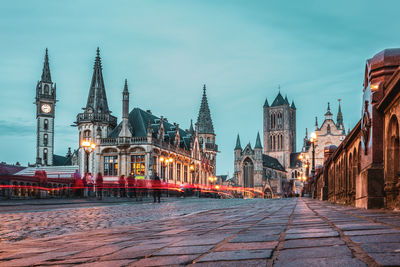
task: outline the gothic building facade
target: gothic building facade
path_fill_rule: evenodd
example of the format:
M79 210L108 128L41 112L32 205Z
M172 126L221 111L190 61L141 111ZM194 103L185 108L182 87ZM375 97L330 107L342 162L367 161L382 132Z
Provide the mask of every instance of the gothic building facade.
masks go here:
M234 150L235 164L235 170L234 174L238 183L246 187L253 187L265 191L271 189L273 195L282 195L290 193L295 185L291 178L296 179L301 167L301 163L298 158L299 153L296 152L296 108L294 102L290 104L287 97L283 98L280 91L270 106L266 98L263 108L263 147L258 133L255 146L252 150L250 143L243 149L241 149L239 136Z
M192 121L188 130L182 129L179 124L170 122L162 116L154 116L150 110L143 110L137 107L130 110L129 105L130 100L127 80L125 80L122 93L122 121L117 124L117 118L112 115L108 105L102 72L102 67L99 49L98 48L86 107L77 116L75 124L78 128L79 136L79 164L81 173L85 173L86 167L86 155L81 141L88 141L96 144L94 151L89 154L88 167L89 172L95 174L100 172L104 175L106 180L122 175L138 175L149 178L156 172L163 180L173 183L207 184L209 176L215 176L216 158L218 147L215 142L215 134L207 98L205 84L203 88L203 93L197 122L193 128Z

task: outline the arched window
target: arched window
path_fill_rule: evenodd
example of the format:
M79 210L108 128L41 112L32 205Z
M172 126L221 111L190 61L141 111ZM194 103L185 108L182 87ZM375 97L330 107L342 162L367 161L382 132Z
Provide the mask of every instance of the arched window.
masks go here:
M270 117L270 127L272 130L273 126L273 114L271 114Z
M277 149L276 148L276 138L277 137L273 136L273 150Z
M44 119L44 127L43 125L44 130L48 130L48 125L49 127L48 123L49 125L48 120L49 119Z
M44 134L43 142L46 147L48 143L48 134Z
M211 138L207 137L207 143L210 143L210 139Z
M271 135L270 137L270 150L272 150L273 146L273 140Z
M49 93L49 86L46 84L44 87L44 94L48 95Z
M48 152L47 148L44 148L43 153L43 160L45 165L47 165L48 159Z
M284 148L283 137L281 134L281 149L283 149Z

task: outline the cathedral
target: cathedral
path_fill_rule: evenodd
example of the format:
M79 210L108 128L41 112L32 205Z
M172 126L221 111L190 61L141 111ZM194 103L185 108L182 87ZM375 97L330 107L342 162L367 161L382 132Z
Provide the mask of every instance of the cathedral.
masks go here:
M81 174L87 172L94 174L100 173L104 174L106 180L123 175L130 175L143 176L148 179L156 172L165 181L172 183L209 184L208 177L215 176L216 158L218 147L215 142L215 134L206 93L206 88L204 84L202 99L197 122L193 128L192 121L188 130L182 129L179 124L171 122L166 118L152 114L151 110L146 110L136 107L131 110L129 106L130 96L127 79L124 83L122 93L122 121L117 124L117 118L111 114L107 100L102 71L102 67L99 48L97 54L86 106L81 113L77 114L75 125L78 129L79 137L78 161ZM88 155L84 148L83 141L93 144L93 151Z
M301 163L296 152L296 108L294 102L290 104L287 97L283 98L280 91L270 106L266 98L263 108L263 146L261 143L260 135L257 134L256 142L253 149L249 143L244 149L241 148L239 135L237 138L236 146L234 150L234 156L235 160L234 167L234 176L238 184L245 187L251 187L263 192L267 196L280 196L289 193L293 185L290 181L290 177L297 177L301 167Z

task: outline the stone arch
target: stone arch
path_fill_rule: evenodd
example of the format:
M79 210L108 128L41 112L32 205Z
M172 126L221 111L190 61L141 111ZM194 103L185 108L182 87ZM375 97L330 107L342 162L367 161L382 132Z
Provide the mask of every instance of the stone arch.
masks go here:
M393 115L389 122L386 141L386 172L385 183L390 187L397 183L399 172L399 158L400 154L399 129L399 124L396 115Z
M243 183L245 188L249 187L253 188L254 186L254 164L252 160L248 157L247 157L243 160L242 164L243 174Z
M269 184L265 184L267 185L265 186L263 191L264 195L264 198L273 198L274 196L273 190L271 188Z

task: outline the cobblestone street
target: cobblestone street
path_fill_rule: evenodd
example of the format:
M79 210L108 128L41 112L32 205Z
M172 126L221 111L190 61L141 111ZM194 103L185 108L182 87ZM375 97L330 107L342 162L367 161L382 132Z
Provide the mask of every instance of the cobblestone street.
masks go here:
M14 212L4 211L0 213L1 219L0 266L56 265L61 266L79 265L84 266L170 266L179 265L210 266L395 266L400 264L400 212L362 210L303 198L297 199L269 200L258 199L250 200L239 200L197 199L190 199L170 201L159 204L134 204L130 203L90 207L70 207L47 210Z

